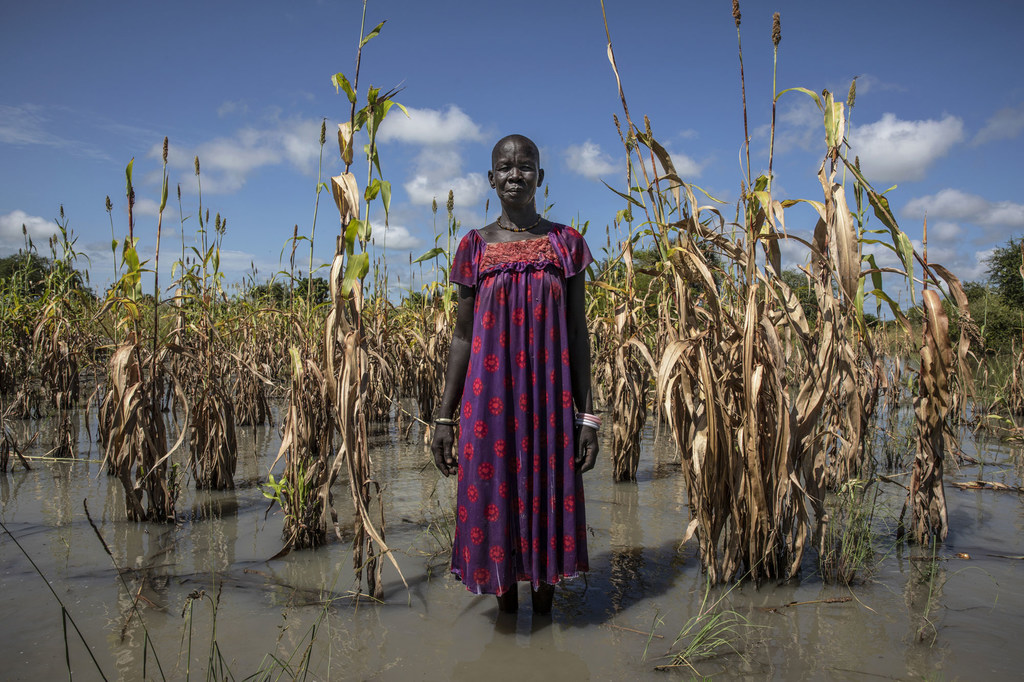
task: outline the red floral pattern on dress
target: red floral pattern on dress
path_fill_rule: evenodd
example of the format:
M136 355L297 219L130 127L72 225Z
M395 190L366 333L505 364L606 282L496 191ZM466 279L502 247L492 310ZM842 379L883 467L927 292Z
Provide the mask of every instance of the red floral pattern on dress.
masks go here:
M488 243L480 260L480 272L485 273L492 269L512 263L531 264L538 266L558 263L558 257L550 241L547 237L536 238L510 242Z

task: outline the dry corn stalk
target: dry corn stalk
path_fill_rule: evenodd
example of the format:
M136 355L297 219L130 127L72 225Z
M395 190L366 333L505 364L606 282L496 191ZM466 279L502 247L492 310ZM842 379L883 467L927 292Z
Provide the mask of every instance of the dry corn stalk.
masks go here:
M171 455L180 445L186 434L183 428L177 442L168 450L166 429L163 414L153 398L153 377L145 376L144 365L160 367L160 357L152 365L146 349L136 342L133 333L126 342L116 349L110 360L110 373L112 385L107 397L111 402L112 415L105 456L108 466L120 480L124 489L129 520L140 521L144 520L173 522L175 509L175 482L168 478L168 461Z
M947 422L951 401L949 376L952 368L953 355L948 336L948 320L936 291L926 290L923 295L924 311L925 315L919 377L919 392L913 403L917 427L917 449L912 472L909 493L911 513L910 537L920 544L927 544L933 539L944 540L948 532L946 505L943 484L943 464L947 440Z
M401 573L385 542L383 520L383 501L380 497L380 486L372 477L367 440L366 418L363 407L368 389L368 355L362 329L361 311L363 306L361 281L355 280L348 291L344 291L346 250L344 239L339 236L331 272L330 286L333 305L325 324L324 345L327 390L334 410L334 423L340 435L337 453L321 488L320 497L326 501L325 510L329 508L340 538L337 515L331 503L330 486L340 474L343 467L347 468L349 487L353 505L353 563L357 578L361 582L365 566L368 592L377 600L383 597L380 560L386 553L397 570ZM375 498L379 505L380 527L372 521L371 507Z
M333 428L324 378L315 359L303 356L299 349L292 347L289 354L292 360L291 387L280 449L275 463L284 456L285 468L277 501L281 506L285 516L283 531L287 548L310 548L325 544L327 535L327 506L330 502L329 489L327 499L322 496L324 482L327 478Z
M622 242L622 257L624 280L621 288L606 283L601 288L608 299L609 315L595 322L594 330L600 340L598 374L612 390L605 400L611 409L613 477L615 481L635 481L640 457L640 446L648 409L647 395L652 373L658 368L640 332L642 305L637 305L632 252L632 237Z
M234 488L233 478L237 462L237 450L233 401L217 379L205 383L199 390L191 409L191 419L189 423L189 439L190 451L189 464L197 489L212 489L221 490Z
M403 344L407 343L401 329L393 321L394 306L382 295L378 294L364 311L364 318L367 331L368 353L369 392L366 398L367 421L379 423L390 421L392 405L399 403L398 368L403 366Z
M77 354L67 341L72 332L69 324L50 306L44 318L37 326L33 336L34 345L40 358L40 374L48 390L51 403L59 410L63 411L76 406L79 398L79 372Z
M417 404L420 420L429 425L435 416L434 412L435 406L441 395L443 388L445 361L451 341L452 326L448 317L441 306L439 297L433 297L429 306L423 307L417 319L417 326L408 332L413 345L411 370L410 374L414 383L413 389ZM429 443L432 436L431 426L427 426L423 431L424 442Z

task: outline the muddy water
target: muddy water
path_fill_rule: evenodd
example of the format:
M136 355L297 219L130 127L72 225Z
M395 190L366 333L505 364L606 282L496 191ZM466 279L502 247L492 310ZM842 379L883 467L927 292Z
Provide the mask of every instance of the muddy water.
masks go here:
M65 640L76 679L161 679L207 678L208 664L238 680L281 664L296 672L306 654L311 679L595 679L665 679L657 670L681 630L700 612L706 589L693 544L677 546L688 520L685 491L669 436L648 429L638 483L613 485L607 455L586 479L592 571L558 591L553 617L533 617L525 589L520 614L500 616L493 598L472 596L446 572L443 526L454 492L451 481L438 479L413 428L410 444L392 430L375 434L372 451L386 489L387 537L409 585L407 590L392 567L385 567L385 604L354 600L350 546L345 541L267 562L281 547L280 510L270 511L259 487L279 442L275 429L242 430L237 491L219 493L183 492L177 526L126 523L122 493L101 469L82 424L77 463L35 461L33 470L0 475L0 517L48 581L47 585L8 534L0 540L0 652L3 679L54 679L66 677ZM934 551L897 545L891 536L904 491L883 483L875 514L878 555L865 581L850 588L823 584L810 551L799 582L711 590L707 600L744 618L729 649L674 674L757 679L1018 679L1024 666L1024 504L1015 493L947 489L951 532L948 541ZM1022 453L992 441L976 447L967 439L964 451L987 464L947 472L947 481L981 479L1020 486ZM65 639L59 597L98 662L94 665L69 620ZM114 560L110 558L84 514L83 499ZM49 436L44 430L29 454L44 455ZM40 424L15 423L25 441ZM348 488L338 486L337 505L344 510ZM129 609L136 593L142 620Z

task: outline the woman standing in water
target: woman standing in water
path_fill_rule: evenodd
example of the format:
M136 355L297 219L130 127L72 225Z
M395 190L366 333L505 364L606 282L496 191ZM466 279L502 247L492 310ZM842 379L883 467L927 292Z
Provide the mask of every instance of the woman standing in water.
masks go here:
M501 611L516 611L518 602L517 581L530 581L535 613L550 613L555 584L588 569L582 473L593 469L598 451L597 428L601 422L592 412L590 345L584 307L584 271L593 259L582 236L571 227L549 222L537 213L535 195L544 177L536 144L521 135L509 135L495 144L488 179L503 207L497 220L464 236L452 264L450 280L460 285L457 317L446 372L446 380L431 448L435 463L444 475L458 474L457 516L451 570L471 592L496 595ZM455 424L459 424L457 450L453 452Z

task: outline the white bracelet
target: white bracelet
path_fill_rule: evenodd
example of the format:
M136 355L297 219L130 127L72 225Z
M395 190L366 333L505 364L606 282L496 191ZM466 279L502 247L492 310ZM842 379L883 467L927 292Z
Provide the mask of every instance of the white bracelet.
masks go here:
M587 426L595 429L596 430L600 428L601 420L598 416L585 413L581 413L577 415L575 422L577 426Z

